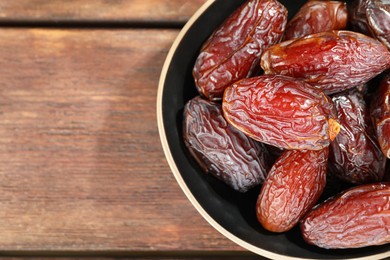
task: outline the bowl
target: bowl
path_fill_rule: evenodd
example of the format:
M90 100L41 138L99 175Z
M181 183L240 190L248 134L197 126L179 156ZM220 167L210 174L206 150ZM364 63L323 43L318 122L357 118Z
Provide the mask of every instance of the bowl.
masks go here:
M160 78L157 101L157 112L159 133L166 158L177 181L187 197L200 214L217 230L229 239L246 249L265 257L273 259L382 259L390 256L390 245L375 246L356 249L329 250L306 244L303 239L297 227L288 232L279 234L269 232L262 228L256 219L255 206L259 191L259 187L244 194L234 191L226 185L213 177L205 174L186 149L182 136L182 120L183 108L187 101L198 95L194 83L192 72L195 60L203 43L218 26L238 7L246 1L242 0L229 1L223 0L209 0L197 11L183 28L174 42L167 56ZM279 0L289 10L289 19L296 13L305 0Z

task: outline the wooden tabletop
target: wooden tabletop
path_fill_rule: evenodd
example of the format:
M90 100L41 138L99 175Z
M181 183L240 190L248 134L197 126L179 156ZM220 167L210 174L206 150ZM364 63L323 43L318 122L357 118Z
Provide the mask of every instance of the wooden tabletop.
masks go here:
M0 235L0 256L69 256L130 257L141 259L253 259L254 255L225 238L207 223L189 202L173 177L161 147L156 120L156 100L159 76L167 53L181 27L206 0L74 0L70 1L50 0L15 0L0 2Z

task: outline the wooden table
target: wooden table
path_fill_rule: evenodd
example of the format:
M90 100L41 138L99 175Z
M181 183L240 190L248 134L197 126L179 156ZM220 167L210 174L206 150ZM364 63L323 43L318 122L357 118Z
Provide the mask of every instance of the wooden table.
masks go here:
M69 1L51 0L0 0L0 241L0 256L68 256L131 257L138 259L260 259L251 253L229 241L210 226L191 205L177 184L166 162L159 139L156 118L156 99L159 76L166 55L180 29L189 18L206 0L73 0Z

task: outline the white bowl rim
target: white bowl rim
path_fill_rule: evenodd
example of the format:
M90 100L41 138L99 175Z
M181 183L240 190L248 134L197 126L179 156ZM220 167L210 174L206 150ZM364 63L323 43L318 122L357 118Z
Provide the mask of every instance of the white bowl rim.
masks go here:
M275 253L270 251L259 248L239 238L224 228L211 217L196 199L186 184L179 171L174 161L166 136L164 125L162 106L162 102L164 86L168 70L174 55L175 51L189 29L194 23L216 0L208 0L194 13L181 30L172 45L164 62L160 76L157 95L157 121L159 134L165 156L171 170L176 180L184 193L191 203L206 221L218 231L230 240L242 247L258 255L272 259L289 260L316 259L314 258L307 258L293 257ZM355 260L364 260L385 259L386 257L390 257L390 251L378 254L369 256L354 258L348 258Z

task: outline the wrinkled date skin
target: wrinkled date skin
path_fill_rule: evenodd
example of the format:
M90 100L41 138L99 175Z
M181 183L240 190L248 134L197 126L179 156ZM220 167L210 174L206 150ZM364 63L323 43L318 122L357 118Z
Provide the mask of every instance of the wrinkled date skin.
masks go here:
M386 157L381 152L371 120L369 109L365 102L363 94L356 89L352 89L335 95L332 98L336 108L341 128L339 133L335 139L330 145L329 165L332 173L341 179L350 183L357 184L361 184L381 181L385 172Z
M264 75L241 80L228 87L225 91L222 105L225 118L232 125L247 135L258 141L281 148L290 149L296 149L319 150L329 145L330 141L334 139L338 132L340 126L338 123L333 104L329 98L320 90L310 86L304 82L289 77L278 75Z
M318 205L303 218L300 224L301 231L305 241L323 248L331 249L346 248L357 248L369 246L385 244L390 242L390 183L374 183L354 187Z
M328 31L335 30L345 29L347 25L348 13L346 4L342 2L336 1L319 1L313 0L307 2L303 5L295 16L288 22L283 39L286 40L294 39L316 33Z
M377 91L372 99L371 106L371 113L378 138L379 143L382 151L387 158L390 158L390 70L384 77L380 83L379 87Z
M196 86L199 93L210 100L214 101L221 100L224 90L227 86L240 79L250 76L258 67L260 57L264 49L271 45L280 41L287 22L287 9L276 0L250 0L237 9L210 37L203 46L193 68L193 74Z
M188 102L184 109L183 134L185 144L192 155L203 169L223 181L237 191L244 192L263 182L269 169L268 162L269 155L264 145L249 138L228 124L222 114L221 105L205 100L198 96Z
M349 31L331 31L314 34L301 38L283 42L272 46L263 53L261 60L261 66L266 74L279 74L291 76L305 81L313 86L320 88L327 94L337 93L364 83L368 81L386 69L390 67L390 53L385 46L378 41L362 34Z
M380 41L390 49L390 2L387 0L356 0L349 6L350 14L350 22L353 30L358 31L376 38Z
M312 151L288 150L284 152L271 169L263 185L257 201L256 210L257 218L264 228L273 232L284 232L289 230L295 226L306 212L312 208L318 200L324 189L326 182L326 173L328 154L328 147L318 151Z

